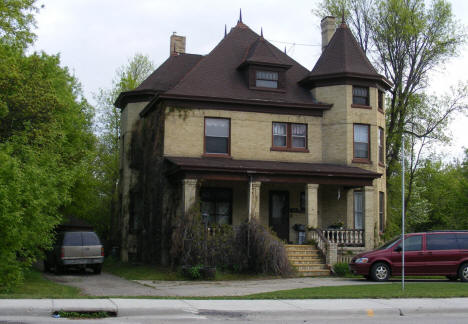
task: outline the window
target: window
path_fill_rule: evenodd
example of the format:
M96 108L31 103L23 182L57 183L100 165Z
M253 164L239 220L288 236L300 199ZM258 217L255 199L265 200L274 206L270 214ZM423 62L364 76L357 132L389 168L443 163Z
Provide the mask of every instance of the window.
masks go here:
M201 211L202 215L206 213L208 216L208 224L232 224L232 190L227 188L201 188L200 194L201 206Z
M370 160L369 145L369 125L358 124L354 124L354 162L367 162Z
M369 106L369 88L365 87L361 87L353 86L353 104L358 105Z
M379 127L378 145L379 153L379 163L383 165L384 163L384 132L383 128Z
M210 154L219 154L228 155L230 152L230 119L212 118L205 118L205 153Z
M272 149L282 150L299 151L307 151L307 124L283 123L273 122L273 138Z
M82 243L82 239L81 232L66 232L63 241L63 246L79 246L83 245Z
M457 233L456 235L457 237L457 241L459 249L466 250L468 250L468 233Z
M422 235L416 235L414 236L406 237L405 240L405 251L418 251L422 250ZM396 249L401 248L402 248L402 244L400 243Z
M379 231L383 233L384 232L385 218L384 209L385 211L385 197L384 192L379 192Z
M458 249L457 243L456 236L455 234L429 234L427 235L426 236L426 240L427 250L453 250Z
M378 90L378 111L379 109L382 113L383 112L384 100L384 95L383 91Z
M255 87L272 88L278 88L278 72L266 71L256 71L256 80Z
M357 229L363 229L364 227L364 195L363 191L354 191L354 228Z

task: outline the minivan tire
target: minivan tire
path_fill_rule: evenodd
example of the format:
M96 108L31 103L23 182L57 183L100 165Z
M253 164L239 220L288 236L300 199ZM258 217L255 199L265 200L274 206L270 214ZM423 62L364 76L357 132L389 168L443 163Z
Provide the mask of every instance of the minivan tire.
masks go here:
M388 280L390 276L390 268L387 263L380 262L376 262L372 267L370 272L370 276L373 281L383 282Z
M468 282L468 263L465 263L461 265L458 272L460 280L463 282Z

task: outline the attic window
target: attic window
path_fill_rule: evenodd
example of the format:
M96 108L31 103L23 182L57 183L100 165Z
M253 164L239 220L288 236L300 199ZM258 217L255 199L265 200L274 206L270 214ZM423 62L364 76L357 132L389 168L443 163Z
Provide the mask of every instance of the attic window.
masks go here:
M256 87L269 88L278 88L278 72L266 71L256 71Z
M369 88L365 87L361 87L355 86L353 88L353 104L358 105L369 106Z

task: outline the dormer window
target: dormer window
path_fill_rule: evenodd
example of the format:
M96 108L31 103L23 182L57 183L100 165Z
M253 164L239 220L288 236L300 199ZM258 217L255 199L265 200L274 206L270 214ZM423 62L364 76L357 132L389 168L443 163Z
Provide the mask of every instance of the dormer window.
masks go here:
M277 89L278 87L278 72L268 71L256 71L256 80L255 87L272 88Z

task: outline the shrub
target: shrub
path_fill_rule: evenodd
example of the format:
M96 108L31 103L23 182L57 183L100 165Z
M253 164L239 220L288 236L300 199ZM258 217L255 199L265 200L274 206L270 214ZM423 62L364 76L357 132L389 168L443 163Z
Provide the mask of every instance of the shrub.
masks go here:
M347 263L338 263L333 266L333 271L335 274L336 275L342 277L347 275L350 274L349 268Z

